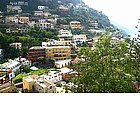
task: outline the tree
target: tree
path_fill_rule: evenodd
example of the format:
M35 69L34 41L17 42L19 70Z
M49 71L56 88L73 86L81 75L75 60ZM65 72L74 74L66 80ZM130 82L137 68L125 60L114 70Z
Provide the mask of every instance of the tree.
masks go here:
M43 57L38 57L37 61L42 64L45 63L45 58Z
M135 80L135 76L134 73L135 69L133 69L132 64L131 56L127 47L127 43L119 41L117 46L115 48L111 48L110 37L106 36L102 36L99 40L95 45L97 49L91 50L91 49L87 47L85 48L81 48L81 49L78 55L82 60L82 62L77 63L72 66L73 69L77 71L78 74L70 79L75 85L74 89L73 87L73 92L81 92L91 93L95 92L99 93L106 92L104 93L125 92L134 92L133 84Z

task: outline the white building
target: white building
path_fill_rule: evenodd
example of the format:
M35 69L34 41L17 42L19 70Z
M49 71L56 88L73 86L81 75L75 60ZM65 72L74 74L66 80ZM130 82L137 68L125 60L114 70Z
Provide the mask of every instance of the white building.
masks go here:
M62 38L69 37L71 38L72 36L72 34L70 30L65 30L61 29L59 32L58 37Z
M87 41L87 39L86 35L82 34L78 35L73 35L73 39L74 43L79 44L83 43Z
M38 10L45 10L46 8L46 6L38 6Z
M37 16L43 16L44 15L43 11L34 11L34 15Z
M2 69L4 71L9 71L10 72L9 77L11 79L15 77L15 71L19 70L20 66L21 66L20 62L19 62L15 60L11 60L11 58L8 62L1 64L0 65L0 69Z
M59 60L55 61L55 64L56 68L60 69L66 67L68 67L70 65L71 61L71 59L66 59L68 60Z
M56 83L62 80L62 76L61 71L57 70L53 71L52 70L50 71L46 74L42 75L45 77L43 78L52 82L52 83Z
M56 93L56 86L50 81L46 79L44 79L44 76L40 76L35 82L34 86L35 90L36 90L40 93Z
M16 58L13 60L10 59L9 61L2 64L0 64L0 70L4 71L8 71L9 73L9 78L11 79L15 77L15 72L20 69L21 65L25 65L23 66L27 65L31 66L31 62L28 60L24 58L19 58L21 57L17 58Z
M18 49L21 49L22 47L22 43L11 43L10 46L11 47Z
M6 16L5 22L8 23L16 23L16 25L19 21L19 19L18 15L13 15L15 16Z
M50 23L46 21L48 20L43 19L39 20L38 24L37 22L36 25L36 26L42 29L50 29L54 28L54 25L51 23Z

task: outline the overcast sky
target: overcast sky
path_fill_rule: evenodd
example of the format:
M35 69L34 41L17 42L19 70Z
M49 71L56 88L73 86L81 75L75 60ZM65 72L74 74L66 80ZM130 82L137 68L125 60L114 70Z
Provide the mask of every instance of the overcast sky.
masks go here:
M138 19L139 17L140 19L140 0L83 0L85 3L86 4L90 6L90 7L103 12L104 13L109 17L109 19L114 21L129 28L129 29L133 28L137 25Z

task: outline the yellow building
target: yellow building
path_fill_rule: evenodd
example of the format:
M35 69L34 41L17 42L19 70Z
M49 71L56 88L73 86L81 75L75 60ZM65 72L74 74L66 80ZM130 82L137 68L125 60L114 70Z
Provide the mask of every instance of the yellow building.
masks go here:
M73 29L77 28L80 29L82 28L81 23L78 21L71 21L70 23L70 27Z
M23 88L25 91L26 92L32 92L47 93L56 93L56 88L54 84L50 81L46 79L45 78L42 74L41 76L36 75L32 75L30 76L24 77L23 80Z
M25 16L21 16L20 18L19 16L19 22L22 23L28 23L29 21L29 17Z
M54 46L50 47L46 47L46 57L49 58L54 58L56 60L63 60L70 59L71 48L68 46Z
M23 89L28 91L32 91L33 90L33 86L35 82L35 79L39 76L37 75L33 75L31 76L23 77L22 82L23 80Z

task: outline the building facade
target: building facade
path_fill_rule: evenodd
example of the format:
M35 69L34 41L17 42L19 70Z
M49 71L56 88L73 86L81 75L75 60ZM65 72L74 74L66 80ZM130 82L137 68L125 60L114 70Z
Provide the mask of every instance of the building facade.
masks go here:
M63 60L70 59L71 48L68 46L52 46L50 47L46 47L46 58L54 58L56 60Z
M46 49L44 47L38 46L34 46L36 47L31 47L28 51L28 59L33 62L37 62L38 58L40 57L44 57L45 60L46 56Z
M81 23L78 21L71 21L70 23L70 27L73 29L82 29Z

